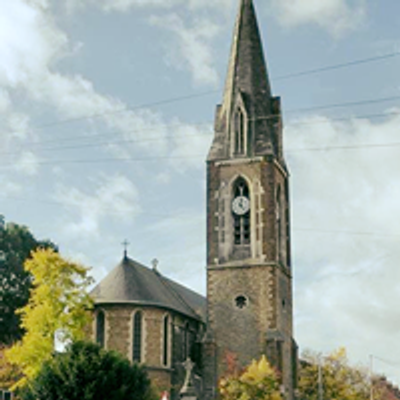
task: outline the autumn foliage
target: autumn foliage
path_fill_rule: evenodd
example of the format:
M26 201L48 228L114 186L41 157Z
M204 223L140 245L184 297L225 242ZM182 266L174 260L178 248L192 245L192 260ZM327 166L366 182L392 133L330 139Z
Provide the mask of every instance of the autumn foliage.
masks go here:
M268 362L265 356L264 356L258 361L254 360L250 366L242 373L230 375L222 379L219 384L219 392L222 400L281 400L279 380L275 371Z
M92 303L87 291L88 286L92 283L92 279L88 276L88 269L80 265L66 260L53 250L39 250L33 253L31 258L25 264L25 270L33 276L33 287L28 304L17 312L21 315L22 326L26 333L21 340L5 353L8 360L22 370L24 377L18 382L18 386L23 385L27 379L34 378L40 370L44 362L50 360L54 351L55 334L61 332L65 342L85 339L85 329L90 320L90 311Z

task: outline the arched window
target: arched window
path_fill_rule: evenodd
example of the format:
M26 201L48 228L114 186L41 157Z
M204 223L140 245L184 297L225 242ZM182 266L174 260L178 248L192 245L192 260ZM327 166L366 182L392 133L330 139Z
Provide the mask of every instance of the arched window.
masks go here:
M134 314L133 321L133 343L132 350L133 352L132 357L133 361L140 363L142 360L142 321L143 317L142 316L142 312L139 311Z
M102 347L104 347L105 343L105 316L104 312L100 310L100 311L97 312L96 321L96 343Z
M233 190L233 199L232 208L234 223L234 245L249 245L251 238L250 219L251 215L250 204L250 196L249 189L247 184L243 178L238 178L234 185Z
M168 367L169 363L169 316L165 316L164 318L163 325L163 365Z
M235 154L237 155L241 155L245 154L246 141L245 138L245 117L243 111L240 109L238 109L235 114L234 120L235 138Z

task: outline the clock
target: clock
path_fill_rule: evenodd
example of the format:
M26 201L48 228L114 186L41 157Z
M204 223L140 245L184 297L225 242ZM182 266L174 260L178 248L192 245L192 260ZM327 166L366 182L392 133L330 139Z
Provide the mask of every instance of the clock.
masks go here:
M246 214L250 209L250 202L248 198L244 196L239 196L235 198L234 197L232 204L232 210L235 214L240 216Z

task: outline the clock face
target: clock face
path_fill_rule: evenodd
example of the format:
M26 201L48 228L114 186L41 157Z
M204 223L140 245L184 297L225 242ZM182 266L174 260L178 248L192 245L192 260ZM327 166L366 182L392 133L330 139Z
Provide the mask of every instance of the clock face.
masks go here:
M250 202L248 198L243 196L238 196L233 200L232 204L232 208L233 212L237 215L243 215L247 213L250 209Z

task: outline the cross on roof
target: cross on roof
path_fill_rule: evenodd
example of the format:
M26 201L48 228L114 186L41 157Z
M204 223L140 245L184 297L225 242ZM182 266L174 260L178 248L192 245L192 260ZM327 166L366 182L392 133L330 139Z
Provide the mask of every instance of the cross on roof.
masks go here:
M128 252L128 247L130 244L126 239L122 244L124 247L124 256L126 259Z

